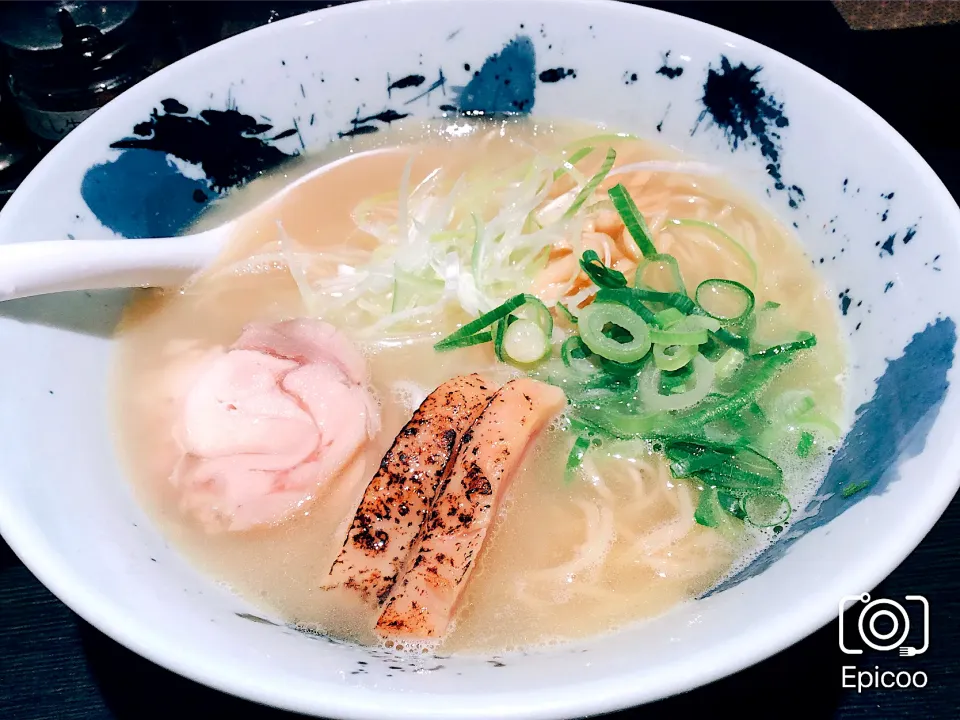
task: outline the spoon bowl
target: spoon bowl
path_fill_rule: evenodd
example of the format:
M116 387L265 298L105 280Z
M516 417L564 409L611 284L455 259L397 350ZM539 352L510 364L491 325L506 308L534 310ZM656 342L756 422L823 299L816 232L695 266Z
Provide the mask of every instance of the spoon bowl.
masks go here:
M61 292L118 288L176 287L211 262L221 250L233 227L232 222L206 232L174 238L123 240L62 240L9 244L0 246L0 301L4 301Z
M208 230L169 238L52 240L0 243L0 302L61 292L123 288L173 287L181 285L193 275L207 266L218 256L244 219L263 212L264 208L279 202L297 188L349 160L348 154L296 177L272 195L241 215Z

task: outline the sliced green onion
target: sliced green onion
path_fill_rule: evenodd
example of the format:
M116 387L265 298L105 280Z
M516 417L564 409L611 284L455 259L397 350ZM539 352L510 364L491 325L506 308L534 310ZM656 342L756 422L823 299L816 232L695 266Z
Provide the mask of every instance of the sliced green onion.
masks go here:
M703 427L703 438L711 443L716 443L734 448L743 448L752 447L751 441L747 438L739 431L731 429L725 429L716 424L712 424ZM727 423L732 426L734 423Z
M715 468L732 457L732 452L719 452L698 444L679 441L667 443L664 449L664 453L670 462L669 467L672 475L676 478L682 478L695 475L697 473Z
M694 375L694 383L691 389L679 393L675 392L667 396L659 394L662 372L659 368L651 372L647 372L642 375L638 384L638 395L645 409L655 411L685 410L693 407L704 401L708 397L715 378L713 365L701 355L695 353L691 361Z
M727 424L737 433L742 436L744 434L750 432L750 425L742 412L736 412L724 418Z
M554 171L553 180L556 181L571 169L581 160L591 153L595 148L588 146L580 149L571 155L568 159L563 162L561 167Z
M518 294L497 307L462 327L434 345L435 350L444 351L471 346L493 340L495 353L499 359L503 360L503 346L508 328L520 318L512 316L513 312L524 306L522 313L529 321L538 325L544 336L548 347L553 328L553 318L546 306L535 296L527 294ZM489 326L497 324L493 331L485 331Z
M634 378L646 364L646 357L636 361L627 363L623 363L602 357L599 360L601 368L610 375L623 380Z
M753 358L766 358L795 352L804 349L812 348L816 345L816 336L806 331L803 331L798 334L797 341L770 346L752 354Z
M723 515L724 510L718 500L718 496L717 489L711 486L705 486L702 491L694 515L694 519L696 523L702 526L713 528L720 526L724 520Z
M562 343L560 352L561 360L564 366L582 377L588 377L596 374L596 367L588 359L592 354L590 350L585 346L579 336L574 335L568 338Z
M588 348L597 355L617 363L628 364L641 360L649 351L651 345L649 328L642 318L625 305L610 303L592 303L581 312L579 326L581 338ZM632 337L629 341L622 343L605 335L603 331L608 324L624 329Z
M756 402L752 402L747 406L746 411L760 422L766 422L767 420L766 415L761 407L756 403Z
M653 344L653 358L656 367L663 371L676 371L687 366L697 353L697 349L695 345L675 344L671 345ZM650 331L652 335L656 331Z
M807 431L802 431L796 449L796 454L801 458L807 458L809 455L815 444L815 438L813 434Z
M727 491L717 490L717 500L722 508L731 515L741 520L746 519L746 514L743 508L741 496L735 493L731 493Z
M510 360L523 365L527 365L538 362L550 354L550 346L549 339L540 325L534 321L527 319L519 319L512 324L503 319L498 323L498 327L509 324L502 339L502 354Z
M601 288L597 293L594 299L594 303L613 303L627 306L649 325L653 327L660 327L660 322L655 314L643 304L638 291L633 288Z
M741 351L745 353L749 351L750 347L750 339L746 337L735 334L724 328L713 333L714 337L720 342L730 347Z
M758 527L770 527L784 523L789 519L792 509L788 500L781 493L761 492L755 491L746 494L741 500L741 504L746 521Z
M434 345L434 349L439 351L461 346L454 343L487 328L508 315L525 303L530 296L523 294L518 294L497 307L465 325Z
M564 214L564 219L569 219L576 215L580 208L592 194L613 168L617 154L614 148L610 148L602 165L598 172L588 181L575 197L571 205Z
M661 370L658 387L658 394L666 396L678 394L686 391L686 386L688 382L694 374L691 364L689 362L674 370L670 370L657 363L657 358L658 346L654 346L654 358L655 366ZM696 355L696 350L687 346L678 348L678 352L683 353L685 349L688 353L692 350L691 358Z
M660 303L674 308L687 315L696 312L698 309L694 301L684 294L680 293L667 293L639 288L635 288L634 291L639 300L646 302Z
M576 439L566 461L566 472L565 476L568 482L576 470L581 466L584 457L591 444L590 438L585 435L579 435Z
M687 315L682 324L688 327L702 328L710 332L715 333L721 329L721 323L716 319L708 315Z
M770 311L757 310L755 306L753 311L749 314L741 321L733 323L726 323L726 329L743 337L755 338L756 334L756 329L758 325L758 318L762 313Z
M719 227L716 223L694 219L669 219L668 223L678 226L698 227L713 230L735 247L746 259L752 276L752 285L757 286L759 277L758 274L758 268L756 262L748 250L739 242Z
M560 312L566 319L566 320L572 324L577 324L578 320L569 309L562 303L556 303L556 307L559 308Z
M761 306L761 310L773 310L781 307L780 303L772 301L767 301Z
M489 342L493 339L493 334L489 331L484 331L464 337L461 337L453 339L447 338L442 346L438 347L439 343L434 346L435 350L440 351L444 351L468 347Z
M544 334L548 339L552 337L554 323L553 316L548 308L540 299L535 296L528 294L524 295L525 301L523 305L516 309L516 314L523 318L533 321L541 328Z
M549 342L553 331L553 316L543 302L531 295L524 295L524 304L515 310L520 317L511 313L497 321L493 332L494 350L497 359L502 362L513 361L524 365L539 361L548 355L550 350Z
M716 487L731 491L738 492L761 490L778 491L782 486L782 480L778 478L761 478L746 472L739 471L735 466L721 465L722 473L715 470L704 470L699 472L697 476L702 480Z
M508 318L511 316L507 316L507 318L503 318L496 323L495 330L493 334L495 357L501 362L507 362L503 351L503 345L506 332L508 325Z
M687 317L680 311L673 307L669 307L655 314L656 323L658 327L666 329L670 328L672 325Z
M666 413L658 412L643 414L612 412L598 408L592 404L578 407L579 418L593 428L610 436L621 439L628 439L649 438L654 436L656 432L664 430L668 425L670 418Z
M721 357L729 348L725 347L718 341L712 331L707 341L708 342L700 346L700 351L705 357L713 362L719 361Z
M623 273L605 266L597 253L593 250L587 250L583 254L580 260L580 265L583 270L599 288L622 288L627 285L627 281Z
M686 289L676 258L668 254L653 254L641 261L635 273L635 288L654 290L664 292L675 292L686 294ZM666 288L659 283L661 279L666 279Z
M636 370L633 376L625 374L617 375L604 365L618 365L618 367L624 367L598 357L599 365L608 371L596 374L586 385L589 390L597 390L610 391L605 394L606 398L618 404L622 404L625 396L632 396L636 391ZM585 398L587 402L597 402L597 398L592 395ZM638 364L642 367L643 361Z
M579 336L571 336L564 341L561 347L561 359L567 367L571 366L575 360L584 359L588 358L592 353L584 344Z
M842 498L848 498L855 494L869 488L870 482L868 481L862 481L858 483L851 483L845 486L841 492Z
M706 470L702 471L701 477L720 487L736 490L740 489L744 490L759 489L779 490L783 483L782 469L772 460L749 448L737 448L735 454L726 461Z
M715 370L718 380L724 380L730 377L742 366L746 356L738 350L729 347L715 363Z
M748 522L758 527L772 527L780 525L788 520L791 515L792 509L786 498L780 493L761 491L752 491L744 493L732 492L708 484L703 489L694 518L698 524L708 527L718 527L725 521L725 514Z
M622 184L617 184L608 191L609 196L628 231L645 257L656 255L657 251L650 232L643 217L629 193Z
M739 412L727 418L730 423L738 428L744 435L752 437L757 437L769 429L770 425L764 412L756 402L751 402Z
M631 333L618 325L612 324L604 327L603 334L610 339L617 341L619 343L628 343L632 338Z
M726 324L734 324L742 322L749 316L753 309L755 302L754 294L746 286L734 281L717 278L703 280L697 288L695 294L696 303L710 316Z
M737 392L728 396L721 396L718 400L705 404L683 418L684 425L695 430L711 422L733 415L752 402L766 387L771 382L783 365L790 361L790 356L776 356L762 360L750 360L738 376L740 380Z
M708 341L708 332L704 329L680 329L676 328L667 330L653 329L650 330L650 339L652 343L666 346L675 345L698 346Z

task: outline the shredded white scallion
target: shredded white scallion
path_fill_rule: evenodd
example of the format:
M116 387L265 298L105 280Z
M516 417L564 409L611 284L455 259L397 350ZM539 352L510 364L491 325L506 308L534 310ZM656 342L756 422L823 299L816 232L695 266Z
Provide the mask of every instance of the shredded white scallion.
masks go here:
M607 199L603 190L596 190L570 218L563 217L591 178L568 162L576 146L555 154L538 154L512 168L478 168L449 178L441 167L433 170L411 190L414 156L405 163L397 192L367 198L354 209L351 216L357 228L379 241L379 247L353 257L319 258L324 251L310 252L297 246L280 226L279 254L294 278L309 313L348 325L360 336L372 337L383 331L417 336L437 331L431 324L452 309L474 316L489 311L517 293L529 291L554 249L568 248L580 255L584 222ZM594 146L593 156L602 156L607 149L595 138L586 140L580 147ZM554 198L555 177L575 186ZM562 282L564 294L577 281L578 269ZM581 299L569 298L572 311ZM317 272L323 268L335 268L335 272Z

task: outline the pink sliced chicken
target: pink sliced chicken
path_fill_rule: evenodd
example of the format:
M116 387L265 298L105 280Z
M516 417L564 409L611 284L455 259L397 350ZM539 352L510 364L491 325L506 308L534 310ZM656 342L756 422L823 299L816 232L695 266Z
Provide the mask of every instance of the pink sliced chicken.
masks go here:
M368 387L367 363L357 349L333 327L320 321L300 319L273 324L249 324L231 348L207 355L182 401L182 415L175 434L183 454L171 478L181 493L181 507L195 516L209 532L240 531L281 522L325 492L379 429L378 406Z

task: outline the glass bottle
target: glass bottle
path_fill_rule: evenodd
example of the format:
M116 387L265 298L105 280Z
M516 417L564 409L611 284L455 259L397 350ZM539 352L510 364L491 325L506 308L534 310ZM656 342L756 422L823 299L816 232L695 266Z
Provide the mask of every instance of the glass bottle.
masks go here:
M17 105L29 130L47 146L53 145L94 112L129 87L175 59L169 40L163 31L151 26L149 4L163 7L164 3L112 2L61 2L0 2L0 43L6 51L9 95Z

